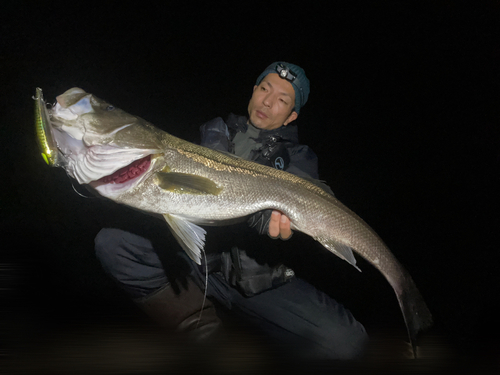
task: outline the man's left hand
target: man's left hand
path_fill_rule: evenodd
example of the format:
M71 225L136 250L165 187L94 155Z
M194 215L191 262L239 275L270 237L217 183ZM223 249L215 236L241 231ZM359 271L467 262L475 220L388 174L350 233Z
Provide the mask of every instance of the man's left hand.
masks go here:
M272 213L269 225L268 233L271 238L275 239L280 238L284 240L288 240L292 235L292 231L290 227L290 219L285 215L278 211L274 210Z

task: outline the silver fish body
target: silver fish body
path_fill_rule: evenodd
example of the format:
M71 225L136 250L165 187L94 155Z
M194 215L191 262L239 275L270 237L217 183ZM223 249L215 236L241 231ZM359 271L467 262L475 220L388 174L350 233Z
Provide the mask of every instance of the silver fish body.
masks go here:
M58 102L50 111L50 125L60 153L64 156L66 172L81 184L89 184L103 196L118 202L144 211L163 215L177 239L193 260L200 263L200 253L203 249L205 232L199 225L218 225L237 220L264 209L277 209L290 218L293 229L303 232L317 240L326 248L357 268L352 249L368 261L384 275L396 293L414 350L417 333L431 325L432 317L424 301L410 276L375 232L360 218L335 198L311 182L291 174L251 162L232 155L215 151L177 138L157 128L140 118L133 116L78 88L73 88L58 97Z

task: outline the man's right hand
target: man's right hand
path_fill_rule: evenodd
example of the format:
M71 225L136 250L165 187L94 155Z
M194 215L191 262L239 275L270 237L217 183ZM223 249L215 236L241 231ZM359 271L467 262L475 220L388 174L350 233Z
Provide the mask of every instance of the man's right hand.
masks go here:
M293 235L290 225L290 219L285 215L280 212L281 211L273 210L269 224L268 234L271 238L275 239L280 238L283 240L287 240Z

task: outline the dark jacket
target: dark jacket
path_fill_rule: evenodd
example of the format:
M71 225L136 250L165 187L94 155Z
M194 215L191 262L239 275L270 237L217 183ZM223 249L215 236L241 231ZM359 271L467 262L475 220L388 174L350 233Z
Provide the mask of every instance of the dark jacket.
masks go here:
M287 171L293 174L311 179L318 179L318 162L316 154L307 146L299 144L298 139L298 130L296 125L290 124L290 125L271 130L261 130L257 138L253 138L256 144L256 147L248 159L259 163ZM201 126L201 145L221 151L235 153L235 145L233 141L237 133L246 133L249 126L246 117L230 114L226 122L220 117L214 119Z
M212 120L201 126L201 145L224 152L229 152L256 162L289 172L307 179L333 194L328 186L318 180L318 162L316 154L307 146L299 144L297 126L292 124L271 130L260 130L254 127L249 130L246 117L231 114L226 121L219 117ZM240 249L233 244L230 251L223 250L221 257L215 256L209 256L209 268L212 272L220 270L227 282L239 289L241 293L247 296L251 296L276 287L288 281L294 274L292 270L281 264L271 266L258 262L244 250ZM261 234L267 234L272 210L266 210L252 215L248 221L250 227L254 228Z

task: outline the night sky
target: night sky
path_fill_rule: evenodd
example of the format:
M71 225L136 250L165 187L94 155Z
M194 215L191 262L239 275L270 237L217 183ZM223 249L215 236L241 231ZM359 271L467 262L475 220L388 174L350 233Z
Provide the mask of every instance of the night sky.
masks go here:
M500 45L499 31L500 7L499 2L421 2L377 1L288 2L284 1L218 6L208 2L155 6L80 2L69 6L21 1L2 6L0 50L0 134L3 153L0 215L3 238L0 265L0 320L3 339L0 355L8 359L24 351L28 352L49 337L57 344L58 337L78 327L110 327L117 322L147 324L144 317L104 274L93 252L93 240L99 229L121 220L125 225L146 228L169 244L171 240L166 224L116 204L77 195L64 171L47 167L38 152L34 133L32 96L40 86L48 102L75 85L183 139L197 141L199 125L217 116L225 117L231 112L244 116L256 77L273 61L282 60L302 66L311 82L311 94L297 121L301 142L310 146L319 157L320 178L328 183L338 198L373 227L411 274L434 315L435 324L430 333L457 358L470 358L475 364L500 366L499 324L498 225ZM276 250L299 274L346 305L371 333L389 332L405 337L405 329L393 290L378 272L360 258L361 274L305 237L297 235L294 241L276 245ZM221 235L216 232L206 247L218 248Z

